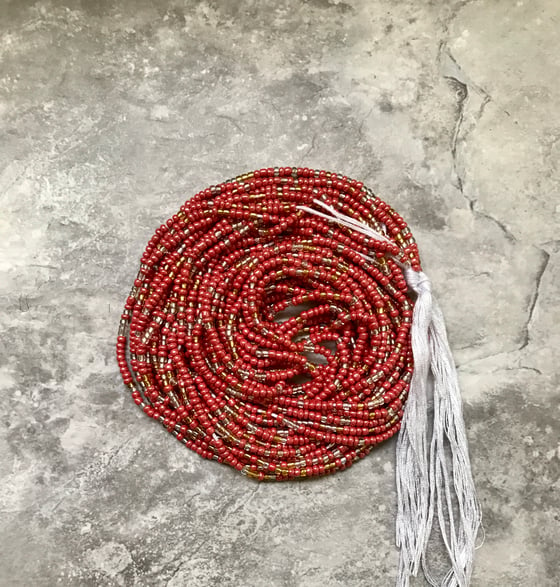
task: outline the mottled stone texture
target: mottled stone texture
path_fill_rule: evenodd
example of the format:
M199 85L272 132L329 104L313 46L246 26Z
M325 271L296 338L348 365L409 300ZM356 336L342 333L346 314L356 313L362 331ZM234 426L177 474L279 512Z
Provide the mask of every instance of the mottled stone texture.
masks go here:
M259 485L188 451L137 410L122 387L112 352L118 318L144 246L154 229L198 189L260 166L301 164L340 171L368 183L410 221L448 320L448 330L460 370L474 471L484 510L485 544L478 550L473 585L490 587L560 584L559 294L560 161L560 5L557 0L434 0L190 1L106 0L56 1L0 0L0 292L2 424L0 430L0 585L361 586L394 584L397 556L394 544L394 441L383 446L347 472L314 482Z

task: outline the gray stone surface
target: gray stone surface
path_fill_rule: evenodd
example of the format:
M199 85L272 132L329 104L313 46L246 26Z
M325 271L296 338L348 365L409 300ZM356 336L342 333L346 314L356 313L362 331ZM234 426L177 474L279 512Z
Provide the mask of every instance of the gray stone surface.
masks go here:
M261 166L301 164L344 172L369 184L409 220L444 309L461 379L474 472L483 506L486 540L477 553L473 585L491 587L559 584L560 520L559 354L560 102L560 4L555 0L392 1L386 0L239 1L49 1L0 0L0 380L3 414L0 430L0 585L92 585L357 586L394 584L397 556L394 541L394 442L386 444L348 471L316 482L258 485L187 450L137 410L123 389L112 354L119 314L145 244L157 226L176 211L187 196L212 183Z

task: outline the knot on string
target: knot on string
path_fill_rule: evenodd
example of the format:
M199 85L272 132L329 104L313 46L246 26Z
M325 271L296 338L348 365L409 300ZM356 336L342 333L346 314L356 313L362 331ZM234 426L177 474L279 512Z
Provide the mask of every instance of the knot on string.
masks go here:
M408 266L403 269L405 276L406 280L409 286L413 291L419 295L427 294L431 294L431 283L428 277L425 273L421 271L417 271Z

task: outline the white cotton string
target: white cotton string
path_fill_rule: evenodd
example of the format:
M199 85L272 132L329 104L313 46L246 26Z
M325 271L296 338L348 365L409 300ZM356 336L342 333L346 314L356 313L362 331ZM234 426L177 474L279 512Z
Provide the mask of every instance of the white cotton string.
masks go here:
M400 550L399 571L397 585L405 587L409 586L409 577L417 575L431 533L433 514L429 466L428 417L428 381L430 369L430 350L428 332L432 317L432 300L430 283L425 274L416 272L411 269L405 269L405 277L410 288L417 293L411 329L411 343L414 361L414 369L397 443L396 460L396 478L398 509L396 527L396 542Z
M431 486L436 486L436 494L434 498L437 504L439 525L452 565L444 580L443 585L451 587L468 585L471 578L476 540L481 520L481 511L472 476L457 373L447 338L443 315L438 305L434 302L430 327L431 367L434 379L434 427L430 452L431 470ZM451 467L446 456L446 449L450 453Z
M415 367L397 446L397 482L399 509L397 520L397 544L402 548L397 586L407 586L411 576L416 576L421 563L426 578L431 585L449 587L467 587L471 579L476 538L481 520L481 513L472 476L457 373L447 339L443 315L432 295L429 280L424 273L405 268L405 277L410 288L417 293L411 332L411 340ZM429 572L427 557L427 544L432 531L433 519L436 514L451 567L439 584ZM433 377L433 422L429 452L427 456L428 422L427 398L429 373Z
M310 207L299 205L297 208L347 227L355 231L375 239L387 242L393 242L384 235L376 231L369 226L341 213L331 206L318 199L314 199L315 204L330 212L330 215L318 211Z
M397 587L409 587L411 577L416 577L421 566L428 583L436 587L468 587L472 572L476 538L481 522L481 512L472 476L457 373L447 339L443 315L432 295L430 282L426 275L404 266L404 273L408 286L418 295L414 307L411 335L414 369L397 444L396 465L396 479L398 506L396 526L396 541L400 551ZM426 551L436 515L451 566L441 581L436 581L429 570ZM343 214L318 199L314 203L326 210L330 215L305 206L299 208L376 239L386 241L387 237L379 233L369 226ZM429 378L433 378L433 422L430 430L428 412Z

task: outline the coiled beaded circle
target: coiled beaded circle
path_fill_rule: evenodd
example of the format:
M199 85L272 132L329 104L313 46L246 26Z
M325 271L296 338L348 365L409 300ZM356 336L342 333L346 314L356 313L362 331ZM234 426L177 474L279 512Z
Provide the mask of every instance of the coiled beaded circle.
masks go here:
M326 171L285 167L258 170L203 190L190 199L153 235L141 259L140 268L122 314L117 344L117 357L122 376L136 404L185 444L203 457L228 464L252 478L276 480L325 475L346 468L399 430L413 367L409 336L413 306L403 274L403 264L420 271L417 247L404 219L360 182ZM313 207L316 199L386 235L390 242L379 241L302 210L300 206Z

